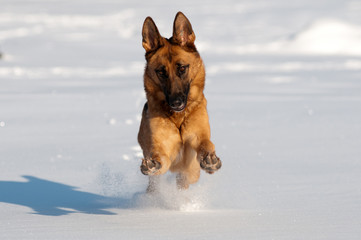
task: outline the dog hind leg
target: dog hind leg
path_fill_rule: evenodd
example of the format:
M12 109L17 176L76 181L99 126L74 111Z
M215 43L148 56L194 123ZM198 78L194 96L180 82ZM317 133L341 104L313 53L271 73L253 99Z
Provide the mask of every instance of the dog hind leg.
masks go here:
M193 184L197 182L200 176L200 165L197 159L197 153L191 146L191 144L185 144L184 153L182 161L178 168L177 173L178 171L177 178L177 185L179 189L188 189L190 184Z

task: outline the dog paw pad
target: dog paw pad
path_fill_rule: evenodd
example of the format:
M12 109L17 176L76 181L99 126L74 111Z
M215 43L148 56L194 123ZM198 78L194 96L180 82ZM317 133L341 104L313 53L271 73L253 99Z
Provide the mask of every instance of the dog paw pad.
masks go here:
M161 167L161 163L153 159L149 158L144 158L140 167L141 172L145 175L156 175L156 174L159 170Z
M216 171L221 168L222 164L221 160L217 157L215 153L208 153L201 159L200 164L201 168L207 172L207 173L212 174Z

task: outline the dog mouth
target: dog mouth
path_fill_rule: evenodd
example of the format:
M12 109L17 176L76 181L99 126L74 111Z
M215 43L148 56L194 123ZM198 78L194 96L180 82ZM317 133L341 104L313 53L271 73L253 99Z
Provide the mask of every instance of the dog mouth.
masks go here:
M184 103L180 103L182 104L176 106L172 105L169 105L171 109L175 112L182 112L185 108L186 107L186 103L182 102Z
M186 108L187 102L187 97L185 96L176 96L174 97L167 97L167 101L168 105L172 111L177 112L181 112Z

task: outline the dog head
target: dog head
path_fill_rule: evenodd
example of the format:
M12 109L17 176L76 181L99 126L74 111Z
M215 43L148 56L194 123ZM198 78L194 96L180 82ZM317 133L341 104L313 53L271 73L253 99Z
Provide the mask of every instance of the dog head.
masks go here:
M144 22L142 32L143 41L142 43L146 53L146 58L147 62L144 75L147 97L166 102L172 111L177 112L183 111L186 107L188 101L195 101L198 97L199 91L203 91L204 85L204 77L205 73L203 63L194 44L195 36L191 25L189 21L182 12L178 12L175 18L173 26L173 36L168 39L161 36L152 18L147 17Z

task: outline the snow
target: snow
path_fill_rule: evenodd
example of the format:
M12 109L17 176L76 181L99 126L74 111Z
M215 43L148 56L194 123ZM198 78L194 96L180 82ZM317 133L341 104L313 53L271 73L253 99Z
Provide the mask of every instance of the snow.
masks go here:
M361 82L361 4L357 1L234 1L185 1L173 3L168 1L53 1L0 1L0 239L280 239L358 239L361 234ZM196 42L205 63L207 72L206 91L213 141L223 162L222 170L211 176L202 172L200 181L184 193L176 190L174 175L168 174L162 178L160 193L146 196L147 178L140 173L141 150L136 141L141 111L145 100L142 78L145 60L141 40L141 27L146 16L152 16L164 37L171 35L173 17L181 9L191 21L197 37Z
M222 46L216 51L221 52L225 51L230 53L235 51L239 54L279 54L316 55L350 55L361 56L361 28L357 25L335 19L321 19L311 23L311 25L284 39L278 39L272 42L264 44L251 44L241 45L234 48L234 46ZM206 45L205 49L209 49L213 46Z

